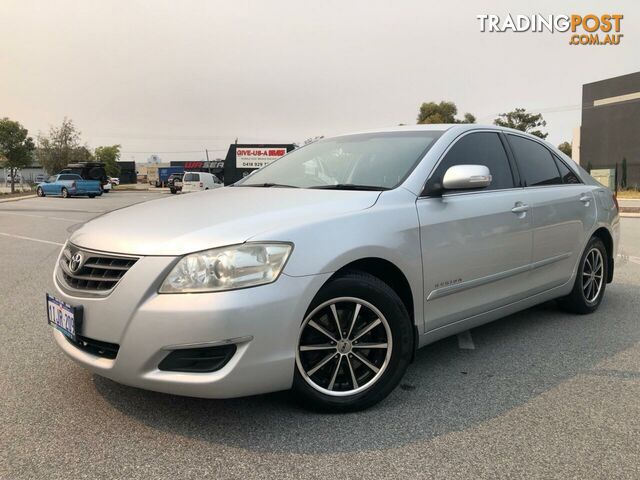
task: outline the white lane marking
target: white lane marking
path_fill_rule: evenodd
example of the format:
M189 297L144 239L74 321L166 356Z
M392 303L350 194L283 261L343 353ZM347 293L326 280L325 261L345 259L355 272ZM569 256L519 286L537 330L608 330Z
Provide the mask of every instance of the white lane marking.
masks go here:
M461 333L457 335L459 349L465 349L474 350L475 346L470 332L469 330Z
M5 212L0 210L0 214L8 215L21 216L39 218L43 218L47 219L64 221L73 222L81 222L85 220L72 219L59 217L46 216L42 215L26 214L9 212Z
M55 245L59 246L63 246L65 244L56 242L45 240L29 237L11 234L0 232L0 235L11 238L33 241L42 243Z
M630 256L626 258L633 263L640 264L640 257Z

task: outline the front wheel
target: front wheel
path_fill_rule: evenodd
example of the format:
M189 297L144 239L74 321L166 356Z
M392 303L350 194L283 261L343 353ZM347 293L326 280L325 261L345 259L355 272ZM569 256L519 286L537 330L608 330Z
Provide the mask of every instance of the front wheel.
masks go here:
M96 195L94 194L88 194L88 196L90 199L95 198Z
M601 239L597 237L592 237L589 241L581 258L573 288L570 294L560 300L561 306L566 310L574 313L583 314L593 313L599 306L602 301L605 292L608 267L608 258L606 249Z
M43 190L42 187L38 187L37 190L37 196L40 197L44 197L45 195Z
M68 188L63 187L61 190L61 194L62 198L69 198L69 193L67 189Z
M301 326L296 352L296 368L293 389L306 406L323 411L345 412L365 409L384 399L398 384L406 371L413 353L413 330L407 310L395 291L379 279L367 273L354 271L340 275L325 285L315 297Z

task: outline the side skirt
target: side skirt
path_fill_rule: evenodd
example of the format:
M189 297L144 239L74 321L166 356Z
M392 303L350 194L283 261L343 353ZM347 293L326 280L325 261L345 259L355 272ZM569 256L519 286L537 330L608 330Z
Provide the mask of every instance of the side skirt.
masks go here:
M439 340L487 323L501 318L544 302L567 295L571 291L574 279L573 275L570 280L559 286L507 305L448 324L429 331L419 337L418 349Z

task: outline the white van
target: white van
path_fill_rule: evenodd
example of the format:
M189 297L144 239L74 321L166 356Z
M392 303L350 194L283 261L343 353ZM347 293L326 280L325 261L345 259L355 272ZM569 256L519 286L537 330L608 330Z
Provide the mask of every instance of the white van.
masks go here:
M182 193L196 191L207 190L222 187L223 185L221 181L214 174L203 172L185 172L182 182Z

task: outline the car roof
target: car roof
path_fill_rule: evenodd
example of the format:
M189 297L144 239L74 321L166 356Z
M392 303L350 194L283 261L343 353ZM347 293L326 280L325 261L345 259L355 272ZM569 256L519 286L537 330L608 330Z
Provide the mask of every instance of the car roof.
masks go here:
M477 130L492 131L517 134L518 135L524 136L545 144L555 152L558 153L557 147L546 140L522 131L510 128L493 125L483 124L474 124L463 123L459 124L429 124L401 125L392 127L375 129L360 131L337 135L329 138L336 138L350 135L380 133L407 132L434 131L438 131L443 133L449 131L454 134L460 134L468 131Z
M380 128L351 132L337 135L337 137L349 135L375 133L411 132L412 131L418 132L423 131L437 131L444 132L450 130L455 130L461 133L465 131L478 129L508 132L529 135L521 131L509 128L487 124L455 123L457 124L426 124L404 125L400 125L392 127Z

